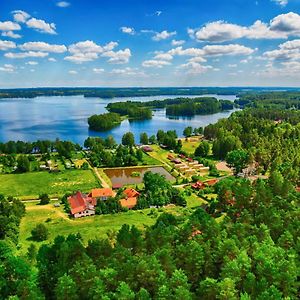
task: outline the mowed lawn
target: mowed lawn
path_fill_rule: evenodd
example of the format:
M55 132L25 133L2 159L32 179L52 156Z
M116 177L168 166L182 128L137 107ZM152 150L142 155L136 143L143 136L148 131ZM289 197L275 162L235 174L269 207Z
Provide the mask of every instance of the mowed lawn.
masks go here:
M39 172L35 172L19 174L10 174L0 175L0 194L4 194L6 196L11 196L23 198L35 198L42 193L46 193L53 196L58 195L62 195L68 192L72 192L78 190L85 192L89 191L92 188L99 187L99 184L91 170L66 170L59 173Z
M91 239L106 237L106 234L109 230L118 231L124 223L125 224L134 225L140 229L144 229L145 225L150 226L154 224L157 218L146 215L151 211L148 209L141 211L130 211L118 214L100 215L77 219L70 219L67 214L63 211L63 207L54 207L53 203L41 206L34 203L26 203L26 216L21 220L19 241L21 246L20 252L25 253L27 250L29 245L33 243L39 246L42 243L34 242L30 239L31 235L31 230L39 223L43 223L49 230L49 239L43 243L50 243L58 235L67 235L80 233L85 243L86 243Z

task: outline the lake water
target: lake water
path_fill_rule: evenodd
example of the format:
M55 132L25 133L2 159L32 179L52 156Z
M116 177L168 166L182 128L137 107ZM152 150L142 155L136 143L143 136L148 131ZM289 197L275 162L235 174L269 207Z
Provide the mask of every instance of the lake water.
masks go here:
M166 180L172 181L176 179L171 175L162 167L140 167L138 168L112 168L106 169L104 170L105 174L109 177L111 181L113 186L117 185L124 186L122 185L134 184L138 184L142 182L143 180L144 175L147 171L151 171L152 173L156 173L165 176ZM138 172L139 176L136 177L131 175Z
M227 118L232 112L223 112L211 115L201 115L190 118L183 117L173 118L166 116L165 109L156 110L151 120L129 122L128 120L123 121L121 125L109 131L103 132L96 132L88 130L87 118L93 114L99 114L107 112L105 108L109 102L129 101L141 101L162 100L168 98L175 98L179 96L162 96L119 98L108 99L92 98L85 98L82 96L65 96L61 97L39 97L31 99L0 99L0 142L5 142L12 140L35 141L39 139L43 139L54 140L58 138L62 140L70 140L82 144L88 136L97 136L106 137L112 134L116 141L120 142L123 134L130 131L134 133L137 142L139 142L139 137L141 132L147 132L149 136L156 133L158 129L167 130L176 130L180 137L186 126L199 127L203 127L211 123L215 123L221 118ZM203 95L200 97L209 96L234 101L237 96L219 95ZM197 96L180 96L183 97L198 97Z

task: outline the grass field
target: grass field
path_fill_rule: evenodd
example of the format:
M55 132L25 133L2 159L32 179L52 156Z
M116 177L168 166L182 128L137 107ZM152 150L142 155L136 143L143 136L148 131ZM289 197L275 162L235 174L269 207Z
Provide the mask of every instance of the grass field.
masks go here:
M180 139L182 140L182 150L187 153L191 155L194 154L196 148L199 146L200 142L201 139L198 137L191 137L193 138L188 138L188 140L184 139Z
M52 196L61 195L78 190L85 192L89 191L92 188L99 186L97 179L94 176L91 170L71 170L58 173L40 172L36 172L20 174L12 174L0 175L0 194L9 195L22 198L37 198L41 193L46 193Z
M84 242L99 237L105 237L108 230L119 230L123 224L134 225L143 230L145 224L149 226L155 223L156 218L147 215L150 210L148 209L141 211L129 211L125 213L121 213L112 215L107 215L95 216L78 219L70 219L64 211L62 207L55 208L52 203L44 206L36 205L36 203L26 203L26 216L22 219L20 227L20 236L19 238L21 247L20 251L24 253L32 241L30 240L31 234L31 230L39 223L45 224L49 230L50 235L47 243L52 241L57 235L64 235L80 233L82 235ZM35 244L39 245L42 243L37 243Z
M25 253L30 244L33 243L39 245L43 244L34 242L30 239L31 235L31 230L39 223L45 224L49 230L50 235L48 240L43 243L49 243L58 235L64 235L80 233L85 243L89 240L100 237L106 237L106 234L109 230L118 231L124 223L125 224L134 225L140 229L144 229L146 226L150 226L154 224L158 216L163 212L168 212L177 215L189 214L192 210L191 209L199 206L205 202L205 201L193 194L187 198L187 208L179 207L172 205L156 210L154 215L149 215L151 209L147 209L140 211L132 211L111 215L100 215L78 219L72 219L64 212L63 207L54 207L54 203L52 200L51 204L41 206L36 204L38 202L30 202L26 203L26 216L21 220L19 241L21 246L20 251L21 253Z

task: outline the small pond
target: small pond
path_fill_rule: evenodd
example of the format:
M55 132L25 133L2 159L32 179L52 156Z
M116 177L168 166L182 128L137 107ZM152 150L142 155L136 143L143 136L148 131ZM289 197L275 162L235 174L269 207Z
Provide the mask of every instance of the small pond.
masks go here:
M137 184L142 183L144 174L148 171L149 171L163 175L167 180L172 181L176 179L171 175L162 167L131 167L129 168L112 168L106 169L104 170L105 174L109 177L111 181L113 186L120 185Z

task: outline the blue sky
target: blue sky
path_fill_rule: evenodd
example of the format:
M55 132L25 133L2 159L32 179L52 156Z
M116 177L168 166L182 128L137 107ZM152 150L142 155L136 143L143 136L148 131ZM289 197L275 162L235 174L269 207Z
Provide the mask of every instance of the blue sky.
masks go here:
M170 0L158 1L140 0L118 1L74 0L66 1L44 0L2 0L0 4L0 87L79 86L229 86L299 86L300 78L300 0L212 0L208 1L190 0Z

